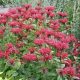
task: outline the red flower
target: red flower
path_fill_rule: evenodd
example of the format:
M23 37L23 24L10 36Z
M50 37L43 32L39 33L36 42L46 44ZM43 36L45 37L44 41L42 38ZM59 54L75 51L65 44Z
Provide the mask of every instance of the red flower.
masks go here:
M26 11L27 10L22 7L18 7L16 8L19 13L23 12L22 11L22 10Z
M42 10L41 6L37 6L36 5L35 10L40 11Z
M39 52L43 55L50 54L51 50L50 48L42 48L38 50L40 51Z
M54 31L53 33L53 30L48 29L44 29L46 30L44 31L46 36L48 37L52 35L53 35Z
M38 13L39 12L35 9L30 9L31 16L32 15L34 15Z
M67 71L63 69L59 69L58 71L60 75L66 75L67 73Z
M12 27L20 25L19 24L19 22L15 21L11 21L13 22L9 22L9 25Z
M70 40L70 42L75 41L77 40L75 36L72 34L71 33L68 37Z
M59 29L60 25L59 21L58 20L54 20L56 21L51 22L50 27L51 28L54 30L55 30Z
M68 53L64 52L62 53L61 54L61 58L64 59L68 57Z
M74 76L75 74L75 69L72 67L66 67L60 70L60 72L61 75L67 75Z
M61 38L61 41L65 43L67 43L71 42L70 38L68 37L65 37Z
M33 29L33 26L32 25L28 25L24 24L23 23L22 28L28 30Z
M44 18L41 14L37 13L39 14L35 14L34 18L37 19L43 20Z
M57 57L60 57L61 56L61 52L59 50L56 54Z
M31 4L26 4L24 5L23 5L26 9L31 8Z
M13 44L11 43L7 43L6 45L7 49L9 49L13 47Z
M0 35L3 35L4 33L4 32L1 28L0 30Z
M52 60L53 56L53 55L50 54L48 55L41 56L39 60L44 61Z
M10 18L10 15L13 13L8 12L6 13L5 14L6 18Z
M9 63L12 65L15 63L15 59L9 59Z
M72 65L72 61L69 59L65 60L63 62L65 65L66 66L70 67Z
M68 73L70 76L74 76L75 74L75 69L73 67L70 67L66 68Z
M50 55L45 55L44 57L44 61L51 60L52 60L53 56L54 55L48 54Z
M55 32L54 34L55 38L61 38L61 39L67 36L65 35L67 34L65 34L61 32Z
M16 18L17 20L20 16L20 14L12 14L10 17L15 20Z
M42 39L38 38L37 40L37 37L34 41L35 44L40 45L44 44L45 40L44 42L44 39Z
M0 23L5 25L7 21L7 19L3 18L5 19L1 19L0 22Z
M27 21L30 17L31 19L31 14L28 10L27 12L23 13L23 16L26 21L27 18Z
M28 54L23 55L22 58L27 61L33 61L37 60L37 56L34 54L26 53Z
M75 56L78 56L80 54L78 50L77 52L77 49L74 49L72 54Z
M17 12L18 11L14 8L11 8L11 10L10 8L8 12L12 14L16 14Z
M62 18L64 19L60 19L59 21L64 24L68 22L68 19L66 18Z
M52 12L50 12L49 15L51 18L55 16L56 15Z
M19 50L14 47L11 48L7 50L9 51L9 52L13 54L18 54L19 52Z
M56 8L53 6L48 6L44 8L48 11L52 11Z
M63 17L66 17L68 14L65 12L58 12L58 16L59 15Z
M12 28L11 31L13 33L18 34L23 30L20 28Z
M11 43L7 43L9 44L6 44L7 49L6 50L9 54L12 53L18 54L19 52L19 50ZM5 53L6 53L6 52L5 51Z
M37 49L34 47L30 47L29 49L30 53L32 53Z
M57 42L53 45L53 46L59 50L68 49L69 47L67 43L64 43L59 41Z

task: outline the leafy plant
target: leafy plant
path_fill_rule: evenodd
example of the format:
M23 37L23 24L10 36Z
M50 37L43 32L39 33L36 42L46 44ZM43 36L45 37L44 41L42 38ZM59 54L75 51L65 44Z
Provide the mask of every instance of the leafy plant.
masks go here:
M25 4L19 7L19 6L15 8L10 9L7 13L1 14L0 15L0 78L3 80L69 80L80 79L80 63L79 65L80 59L80 43L78 34L79 32L79 17L76 17L80 15L75 13L79 11L79 3L74 2L74 0L69 1L69 0L53 0L49 1L47 0L41 0L43 1L39 1L36 6L34 5L29 4ZM49 5L54 5L51 2L54 2L55 1L54 6L55 4L55 7ZM70 7L69 7L71 4L72 2L72 6ZM36 4L36 1L33 2ZM78 6L76 5L77 3L78 5ZM74 10L78 9L77 10L77 11ZM75 23L73 22L76 21ZM66 5L65 3L66 1ZM47 2L47 6L46 4Z

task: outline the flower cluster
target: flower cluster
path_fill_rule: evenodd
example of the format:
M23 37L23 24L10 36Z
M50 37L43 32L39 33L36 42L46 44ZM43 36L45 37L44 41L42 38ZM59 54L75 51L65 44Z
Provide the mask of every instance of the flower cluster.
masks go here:
M80 44L79 40L76 39L74 35L67 32L67 28L65 31L66 26L68 23L68 17L67 19L68 14L65 12L60 12L62 11L57 12L55 11L55 7L53 6L48 6L43 8L39 5L33 8L30 4L26 4L21 7L17 7L9 10L8 12L4 14L0 14L0 38L2 42L2 43L0 46L0 59L2 59L6 60L6 63L10 65L14 66L17 61L18 61L23 65L24 63L24 65L28 63L36 62L37 64L35 67L41 62L43 64L44 62L44 64L48 62L53 65L55 64L54 61L57 57L56 64L58 59L59 60L58 64L64 65L64 67L59 65L57 65L57 67L55 70L59 69L58 73L56 73L62 76L64 76L66 75L70 77L76 76L76 77L80 78L80 71L77 60L78 60L78 56L80 55L80 51L79 50ZM61 28L64 27L63 29ZM57 19L56 17L57 15Z

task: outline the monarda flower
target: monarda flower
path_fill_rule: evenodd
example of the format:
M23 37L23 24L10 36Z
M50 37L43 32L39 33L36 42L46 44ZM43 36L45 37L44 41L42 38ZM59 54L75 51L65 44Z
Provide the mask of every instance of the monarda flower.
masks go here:
M9 62L12 66L15 62L15 59L11 58L10 60L9 58Z
M43 48L43 47L39 49L39 52L43 55L50 54L51 50L50 48Z
M52 35L53 35L54 31L53 33L53 30L47 29L45 29L45 35L48 37Z
M4 14L6 18L10 18L11 13L9 12L8 12Z
M68 75L73 76L75 76L75 69L72 67L67 67L63 70L66 70Z
M59 21L64 24L68 22L68 19L66 18L62 18L64 19L60 19Z
M70 67L72 64L72 60L68 59L66 60L64 60L61 62L65 64L65 66Z
M4 45L8 48L6 49L8 49L12 48L14 45L12 43L8 43Z
M19 50L17 48L13 47L7 50L12 54L18 54L19 52Z
M26 10L32 7L31 4L26 4L22 6L26 8Z
M37 10L32 8L32 9L29 10L32 16L33 15L34 15L38 13L38 11Z
M30 47L29 49L30 53L32 53L37 49L34 47Z
M17 34L21 33L22 31L22 29L20 28L12 28L11 31L12 33Z
M8 12L12 14L16 14L17 12L18 11L14 8L11 8L11 10L10 8Z
M66 67L62 69L61 68L60 73L62 75L66 75L75 76L75 69L72 67Z
M7 50L6 48L6 52L9 52L9 54L12 53L18 54L19 52L19 50L11 43L7 43L6 46Z
M61 57L61 52L59 50L56 54L57 57Z
M23 23L22 28L26 30L30 30L34 28L33 27L32 25L28 25L24 24Z
M26 20L27 18L27 21L30 17L31 19L31 13L29 12L25 12L27 13L23 14L24 19Z
M48 29L41 28L41 29L36 31L35 34L38 36L42 35L46 32L44 31Z
M58 41L53 40L55 39L46 38L45 42L49 45L53 46L54 48L55 46L57 42Z
M64 43L60 41L58 42L56 42L53 46L59 50L68 49L69 47L67 43Z
M61 42L67 43L71 42L70 38L67 36L68 37L63 37L61 38Z
M1 28L0 30L0 35L3 35L4 33L4 32Z
M78 50L79 49L74 49L72 53L74 56L78 56L80 53Z
M44 39L36 38L34 41L35 44L40 45L44 44L45 43Z
M20 14L23 10L24 13L26 10L26 9L22 7L16 7L17 10Z
M55 9L55 7L53 6L49 6L45 7L45 10L50 11L56 10Z
M44 61L52 60L53 56L54 55L48 54L50 55L45 55L40 57L39 60Z
M55 38L60 38L61 39L67 36L65 35L67 34L65 34L61 32L55 32L54 35Z
M5 25L7 21L7 19L3 18L5 19L1 19L0 23Z
M55 15L55 13L51 11L46 11L47 15L47 17L53 18Z
M13 20L18 19L20 16L20 14L16 13L18 14L12 14L11 17Z
M36 10L40 11L41 9L42 11L42 7L40 6L36 6L35 9Z
M20 23L16 21L13 21L9 22L9 25L12 27L18 26L19 24Z
M53 56L54 55L48 54L50 55L45 55L44 57L44 61L52 60Z
M39 13L35 15L35 19L43 20L45 18L40 14Z
M68 39L70 39L70 42L75 41L77 40L75 36L73 34L69 34L71 35L68 35Z
M66 17L68 14L65 12L63 12L59 11L58 14L59 16Z
M54 20L56 21L51 22L50 27L51 28L54 30L56 30L60 28L60 24L58 20Z
M26 53L28 54L26 54L22 56L23 60L30 61L36 61L37 60L37 56L34 54Z
M5 50L4 54L4 58L7 59L10 57L10 52L7 48L7 50Z
M68 53L66 52L62 52L61 55L61 59L64 59L68 57Z

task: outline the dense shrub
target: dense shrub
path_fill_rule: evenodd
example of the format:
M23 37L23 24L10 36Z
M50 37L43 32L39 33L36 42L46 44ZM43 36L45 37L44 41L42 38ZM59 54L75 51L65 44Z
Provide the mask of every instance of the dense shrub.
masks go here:
M33 8L30 4L26 4L21 7L14 8L9 10L8 12L4 14L0 14L0 76L1 76L3 80L28 80L67 80L80 79L80 67L79 60L80 52L79 54L80 43L78 39L72 34L69 32L70 28L68 18L68 14L65 12L57 11L56 13L56 7L52 6L42 7L41 8L40 3L35 7Z

